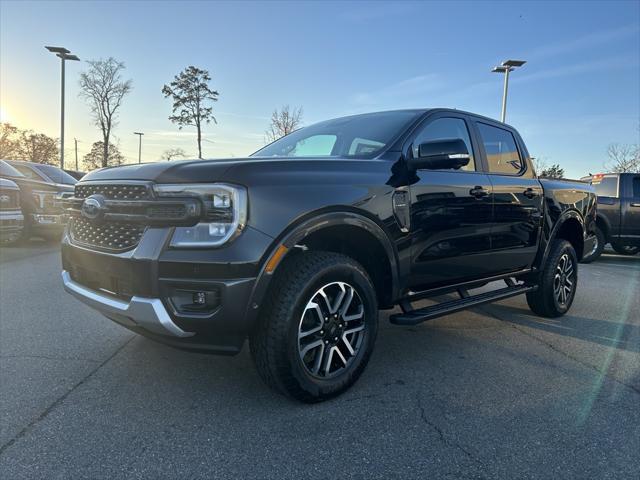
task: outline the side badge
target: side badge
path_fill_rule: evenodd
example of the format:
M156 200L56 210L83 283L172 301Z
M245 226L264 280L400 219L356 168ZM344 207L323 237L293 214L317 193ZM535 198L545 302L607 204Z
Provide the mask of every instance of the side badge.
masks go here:
M410 195L408 191L399 189L394 192L392 199L394 216L402 232L405 233L409 232L410 228Z

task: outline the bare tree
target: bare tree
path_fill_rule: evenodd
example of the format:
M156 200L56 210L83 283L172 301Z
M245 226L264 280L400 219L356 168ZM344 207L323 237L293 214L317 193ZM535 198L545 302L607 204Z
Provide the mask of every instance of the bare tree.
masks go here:
M123 63L110 57L105 60L96 60L88 62L90 66L89 70L80 75L80 84L81 90L80 95L88 101L94 118L94 122L101 130L103 139L102 166L107 166L109 158L110 138L112 131L116 124L118 110L122 104L123 98L132 90L132 80L123 81L121 74L125 67Z
M535 170L538 175L542 172L547 168L547 161L545 157L535 157L537 158L532 158L534 165Z
M164 151L161 157L164 160L170 161L174 159L175 158L186 158L187 156L186 152L183 149L179 148L172 148L174 149L169 149Z
M294 131L299 128L302 122L303 110L301 106L290 110L289 105L284 105L279 112L276 108L273 112L268 130L265 132L267 143L270 143Z
M603 165L607 171L619 173L630 172L640 172L640 145L636 144L619 144L613 143L608 146L607 153L609 160Z
M201 145L202 139L201 130L203 123L208 124L212 119L217 125L217 121L213 114L212 107L206 105L218 100L219 92L210 88L209 83L211 79L208 71L193 66L189 66L179 73L169 85L164 85L162 92L166 98L172 97L173 102L172 111L173 115L169 116L170 121L179 125L180 130L184 126L196 126L197 132L198 158L202 159L202 150Z

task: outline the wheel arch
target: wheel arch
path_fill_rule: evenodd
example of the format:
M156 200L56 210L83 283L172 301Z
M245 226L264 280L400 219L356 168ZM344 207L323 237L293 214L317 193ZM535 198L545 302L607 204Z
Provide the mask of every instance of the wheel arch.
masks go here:
M303 254L306 249L329 251L345 254L362 264L374 284L380 307L389 307L398 296L399 286L398 257L396 249L382 226L364 214L349 210L313 212L293 223L274 241L261 262L261 267L247 309L247 321L254 323L272 280L283 260L289 256ZM280 258L274 270L267 273L266 266L282 246L287 252Z
M595 222L597 227L602 231L605 236L606 242L609 242L610 238L611 226L610 222L604 214L598 213L596 216L596 220Z
M579 260L581 259L584 253L584 221L580 213L574 210L568 210L559 217L554 226L549 237L549 241L547 242L542 260L538 267L543 268L541 267L546 264L553 240L560 238L569 241L573 247Z

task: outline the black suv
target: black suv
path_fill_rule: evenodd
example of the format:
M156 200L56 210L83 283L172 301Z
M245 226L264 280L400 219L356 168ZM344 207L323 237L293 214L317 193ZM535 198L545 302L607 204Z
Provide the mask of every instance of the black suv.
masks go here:
M596 260L601 254L606 244L609 243L616 252L623 255L634 255L640 252L640 173L607 173L585 177L581 180L591 183L594 187L597 195L598 209L595 232L597 239L597 243L593 250L582 260L586 263Z
M109 168L87 174L75 187L75 197L67 201L70 223L62 243L63 281L68 292L127 328L169 345L198 352L237 354L248 337L251 352L262 378L277 390L304 401L319 401L344 391L361 375L372 351L377 332L378 309L401 308L389 318L396 325L411 325L487 302L525 294L533 312L554 318L568 311L576 293L579 258L593 247L591 232L597 203L592 188L584 183L537 179L523 140L515 129L490 119L454 110L433 109L383 112L336 119L303 128L267 146L246 159L170 162ZM460 298L416 309L414 301L456 292ZM506 281L504 287L479 292L470 291L498 279Z

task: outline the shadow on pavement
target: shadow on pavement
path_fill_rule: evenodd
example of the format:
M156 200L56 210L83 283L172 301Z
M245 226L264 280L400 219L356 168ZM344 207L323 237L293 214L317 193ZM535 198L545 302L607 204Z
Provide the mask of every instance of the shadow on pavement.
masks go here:
M521 325L559 335L566 336L599 344L606 347L613 347L631 352L640 353L640 326L629 323L630 318L623 319L619 322L571 315L566 315L557 319L550 319L533 316L528 309L498 304L493 304L486 309L497 313L500 320L518 325ZM630 311L629 316L633 315L634 311Z

